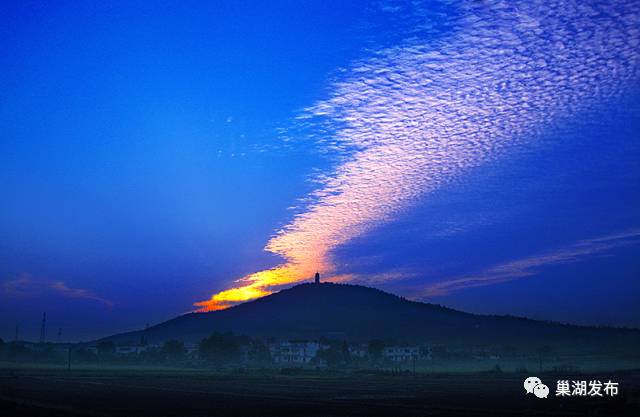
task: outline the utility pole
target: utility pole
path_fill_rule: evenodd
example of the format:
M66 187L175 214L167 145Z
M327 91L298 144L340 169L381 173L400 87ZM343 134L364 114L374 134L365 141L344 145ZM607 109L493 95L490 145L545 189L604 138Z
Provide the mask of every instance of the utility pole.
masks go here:
M41 344L45 342L46 336L46 312L44 312L43 315L40 333L40 340L39 340Z
M62 329L63 328L59 328L58 330L57 337L57 342L60 343L61 343Z

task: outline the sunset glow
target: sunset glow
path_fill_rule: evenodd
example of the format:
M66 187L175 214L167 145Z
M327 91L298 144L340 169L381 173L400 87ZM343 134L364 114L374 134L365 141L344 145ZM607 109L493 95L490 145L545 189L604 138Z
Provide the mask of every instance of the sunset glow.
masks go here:
M637 30L638 12L634 5L601 4L596 9L577 1L553 1L513 7L497 2L461 2L462 17L449 23L460 28L452 36L425 42L415 37L396 45L379 49L370 57L354 63L333 85L330 96L309 107L297 121L322 126L333 134L316 140L321 148L343 155L343 162L316 180L322 185L306 199L311 202L266 244L265 250L283 257L284 265L241 278L234 287L195 305L207 310L221 308L270 293L275 287L311 279L316 270L326 275L350 273L333 261L332 254L334 250L392 220L418 201L486 164L508 158L510 153L530 147L542 132L575 114L588 113L597 101L617 98L636 77L640 36ZM575 22L574 33L563 30L566 20ZM600 15L599 20L589 19L590 15Z

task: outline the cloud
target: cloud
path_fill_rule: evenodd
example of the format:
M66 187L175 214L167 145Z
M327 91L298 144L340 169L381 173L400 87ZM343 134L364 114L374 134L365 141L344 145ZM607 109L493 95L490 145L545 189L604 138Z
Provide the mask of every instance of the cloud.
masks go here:
M477 274L448 279L438 283L431 285L420 291L420 298L442 296L454 292L471 288L485 286L537 275L540 268L549 266L580 262L593 255L605 253L619 247L640 243L640 229L632 229L625 232L579 241L571 245L549 252L519 259L496 265Z
M78 288L71 288L67 286L63 281L57 281L50 284L49 287L58 293L66 297L72 298L83 299L91 300L96 301L108 307L113 307L113 302L109 300L99 296L90 291L90 290Z
M0 293L11 296L26 296L34 294L41 292L41 287L35 285L30 275L26 274L22 274L16 278L12 280L4 281L0 286Z
M34 279L28 274L22 274L15 279L5 281L0 284L0 295L15 297L24 297L37 296L46 293L54 293L64 297L90 300L98 302L110 308L113 307L113 302L97 295L91 291L86 289L68 287L63 281L58 281L38 280Z
M541 133L577 113L588 112L592 106L620 96L627 86L637 80L640 43L640 5L638 1L604 2L569 0L496 1L463 1L456 4L460 11L444 25L431 24L428 14L416 16L423 8L405 18L409 25L422 20L421 30L397 46L381 48L340 74L333 85L330 97L311 106L300 119L300 123L315 124L324 135L317 143L324 151L341 157L341 162L333 172L318 175L319 188L307 197L305 208L269 240L265 249L284 258L282 265L241 278L233 289L216 294L209 300L195 304L203 310L213 310L269 293L276 286L310 279L317 269L327 275L349 272L338 270L331 257L334 249L396 217L407 207L479 166L506 156L514 149L527 146ZM448 27L444 36L430 36L429 27Z

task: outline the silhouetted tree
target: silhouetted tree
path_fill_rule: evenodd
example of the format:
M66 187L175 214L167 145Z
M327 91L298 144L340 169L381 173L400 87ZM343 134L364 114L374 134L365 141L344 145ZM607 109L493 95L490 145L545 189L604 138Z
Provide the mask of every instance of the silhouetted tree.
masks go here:
M447 349L445 346L439 345L435 345L437 346L432 346L431 350L432 354L432 358L435 360L444 360L449 359L451 358L451 354Z
M32 359L30 353L30 352L22 342L12 342L8 344L7 351L7 357L11 359Z
M342 344L341 348L342 360L345 363L349 363L351 358L348 345L346 341L343 341Z
M78 362L94 362L98 359L96 353L93 352L87 349L82 348L80 349L72 351L73 361Z
M321 360L325 362L329 366L335 366L340 362L341 356L339 351L333 347L328 347L330 348L323 349L318 352L316 357Z
M106 359L112 357L115 353L116 349L115 344L111 341L102 341L97 344L97 348L98 356L102 359Z
M319 351L317 355L318 359L324 360L328 366L335 366L342 365L346 364L349 360L350 355L348 350L348 346L345 342L341 343L333 343L326 349Z
M319 341L320 345L331 346L332 346L337 342L333 339L331 339L325 336L321 336L318 341Z
M368 346L368 352L369 356L374 362L378 362L382 357L385 345L384 341L376 339L369 341Z
M271 363L271 356L268 348L265 343L260 340L252 340L249 345L248 358L250 362L257 363Z
M162 349L155 347L149 347L143 351L139 355L139 359L147 363L158 363L164 360L166 356Z
M173 360L177 360L183 358L186 353L186 350L183 342L176 340L170 340L165 342L162 348L163 353L165 354L168 359Z
M200 357L208 361L218 364L233 363L238 361L240 357L240 345L231 333L219 334L221 333L215 333L200 342L199 349Z
M55 358L55 353L54 355L53 347L51 343L42 343L37 345L37 346L32 352L33 359L39 361L49 361Z

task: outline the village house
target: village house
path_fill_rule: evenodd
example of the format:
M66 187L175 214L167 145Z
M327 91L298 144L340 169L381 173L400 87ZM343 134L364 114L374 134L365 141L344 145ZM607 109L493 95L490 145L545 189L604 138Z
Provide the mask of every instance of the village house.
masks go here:
M350 345L348 348L350 357L355 358L365 358L369 355L368 346L365 344L361 344L359 345Z
M125 356L133 354L139 354L146 351L150 348L154 348L158 345L140 345L136 344L134 345L121 345L115 347L115 354L119 356Z
M383 349L383 357L384 357L392 362L404 362L418 360L431 360L431 352L428 347L412 346L390 346Z
M278 364L284 364L303 365L308 363L315 358L320 348L320 344L316 341L285 341L269 345L269 349L273 363Z

